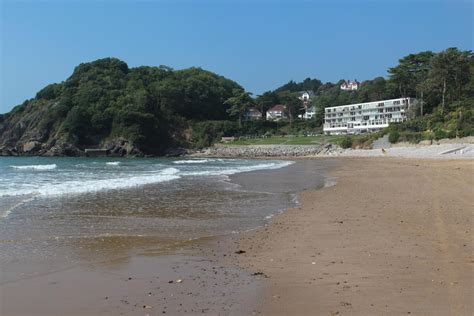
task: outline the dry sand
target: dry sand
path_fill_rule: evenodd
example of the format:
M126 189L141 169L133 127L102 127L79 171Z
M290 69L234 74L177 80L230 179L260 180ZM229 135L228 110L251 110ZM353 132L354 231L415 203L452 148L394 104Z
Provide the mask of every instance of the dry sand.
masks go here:
M238 247L246 252L238 256L239 263L251 271L261 272L267 276L267 286L260 312L265 315L397 315L401 314L432 315L474 315L472 221L474 194L474 163L470 161L436 161L401 159L353 158L347 160L331 174L339 179L336 186L307 191L300 195L301 207L289 210L275 218L270 225L241 237Z

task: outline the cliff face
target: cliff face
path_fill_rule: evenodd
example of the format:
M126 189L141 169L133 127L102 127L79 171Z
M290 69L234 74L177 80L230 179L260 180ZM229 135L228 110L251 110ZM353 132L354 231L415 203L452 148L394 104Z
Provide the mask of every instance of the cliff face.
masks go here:
M84 150L88 147L95 148L102 148L107 149L109 155L114 156L128 156L130 155L141 156L145 154L131 142L125 138L119 136L112 138L99 138L96 143L82 144L76 136L63 128L64 120L53 121L48 116L57 104L57 102L32 100L17 108L3 116L0 120L0 156L85 156L86 154Z
M54 106L54 102L41 102L29 101L22 105L17 107L9 113L4 115L0 124L0 155L76 155L80 154L80 150L73 145L75 143L73 139L69 139L68 135L59 133L58 128L61 122L47 122L46 117L49 110Z
M0 115L0 155L19 155L72 156L85 155L85 148L99 148L106 149L109 155L122 156L160 155L169 152L173 148L190 145L189 128L190 122L204 120L221 120L227 118L225 100L233 96L235 90L242 89L239 85L228 79L198 68L193 68L176 71L164 66L129 68L124 62L113 58L107 58L79 65L70 77L61 83L48 85L33 98L16 107L9 113Z

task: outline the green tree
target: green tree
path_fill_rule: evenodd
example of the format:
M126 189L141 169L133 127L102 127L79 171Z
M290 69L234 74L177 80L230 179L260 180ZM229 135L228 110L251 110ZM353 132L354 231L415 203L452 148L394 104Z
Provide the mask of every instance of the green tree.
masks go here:
M388 70L390 76L390 80L395 83L399 91L399 96L404 97L412 97L416 96L416 87L426 79L430 67L430 63L435 54L429 50L415 54L410 54L404 57L399 60L399 65Z
M267 91L257 97L255 101L258 109L262 114L263 117L265 117L265 113L266 113L268 109L277 104L281 103L280 99L277 93L271 91Z
M227 111L231 117L235 117L238 119L239 129L242 125L242 119L245 114L249 108L255 105L255 103L249 92L245 92L244 90L236 89L233 97L227 99L224 104L231 106Z
M446 50L441 52L434 56L431 63L431 67L428 73L428 87L432 90L439 91L441 94L441 108L444 113L446 103L461 99L462 90L463 86L469 82L470 76L469 63L473 56L471 51L460 51L456 48L449 48Z

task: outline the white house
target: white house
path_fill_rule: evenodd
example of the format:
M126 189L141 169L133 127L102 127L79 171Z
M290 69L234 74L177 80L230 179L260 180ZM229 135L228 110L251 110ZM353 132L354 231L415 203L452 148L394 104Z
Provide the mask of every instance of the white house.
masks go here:
M314 98L315 95L313 91L309 90L305 91L301 91L299 92L300 96L298 97L301 101L306 102L307 102Z
M260 120L262 117L262 113L258 110L255 108L250 108L245 114L244 118L247 120Z
M360 86L360 82L356 81L358 80L350 81L351 80L345 81L344 79L344 82L340 85L340 89L346 91L351 91L358 90Z
M284 105L278 104L269 109L266 113L266 119L268 120L272 120L277 121L283 118L286 118L285 110L286 108Z
M402 122L408 120L407 112L410 107L417 103L417 100L413 98L399 98L397 99L386 100L339 106L326 108L323 129L324 133L328 135L349 134L355 134L376 131L386 127L393 122Z
M302 118L307 119L311 119L315 117L316 115L316 110L315 106L310 106L312 107L308 107L305 112L302 116Z

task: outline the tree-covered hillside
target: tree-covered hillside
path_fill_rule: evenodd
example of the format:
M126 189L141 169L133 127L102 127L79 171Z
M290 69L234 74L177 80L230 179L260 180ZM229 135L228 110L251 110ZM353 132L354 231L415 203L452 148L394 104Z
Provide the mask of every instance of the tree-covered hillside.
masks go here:
M472 52L450 48L438 53L427 51L408 55L400 59L398 64L388 70L388 78L380 77L363 82L357 91L344 91L339 88L342 81L323 84L320 80L308 78L299 83L291 81L272 91L268 91L254 98L235 82L200 68L174 70L166 66L129 68L125 62L114 58L106 58L77 66L71 76L63 82L49 85L37 93L36 97L16 107L9 113L0 115L0 155L82 155L85 148L106 148L113 155L159 155L171 148L182 147L201 147L210 145L224 136L252 136L278 134L312 134L321 132L325 107L403 97L415 97L420 101L411 114L412 120L403 123L391 124L383 133L391 132L391 141L407 140L416 142L425 139L474 135L474 61ZM288 121L266 122L264 118L267 110L277 104L285 104ZM262 120L256 122L243 120L249 107L257 107L262 113ZM298 115L313 106L316 110L316 117L308 121L298 119ZM309 104L299 100L300 91L313 91L314 95Z
M321 126L323 122L324 110L327 107L404 97L414 97L420 101L411 114L413 120L402 124L393 124L387 131L397 131L402 136L400 140L418 141L424 139L474 135L474 60L472 51L463 51L456 48L450 48L438 53L427 51L408 55L400 59L398 65L388 69L388 78L378 77L371 80L363 81L359 89L354 91L344 91L340 89L341 81L333 83L316 84L322 81L308 78L299 83L292 81L272 91L268 91L257 97L256 101L262 111L267 109L269 104L282 101L280 96L284 93L294 93L305 90L313 84L315 96L311 103L315 107L317 115L310 126Z
M244 89L235 82L199 68L193 68L176 71L165 66L129 68L125 62L114 58L106 58L77 66L71 76L63 82L49 85L37 93L36 97L16 107L9 113L0 116L0 151L12 154L18 153L45 154L77 154L86 147L95 147L108 148L122 154L161 154L169 147L190 145L193 136L186 133L194 121L213 120L224 120L229 118L227 111L229 107L225 101Z

